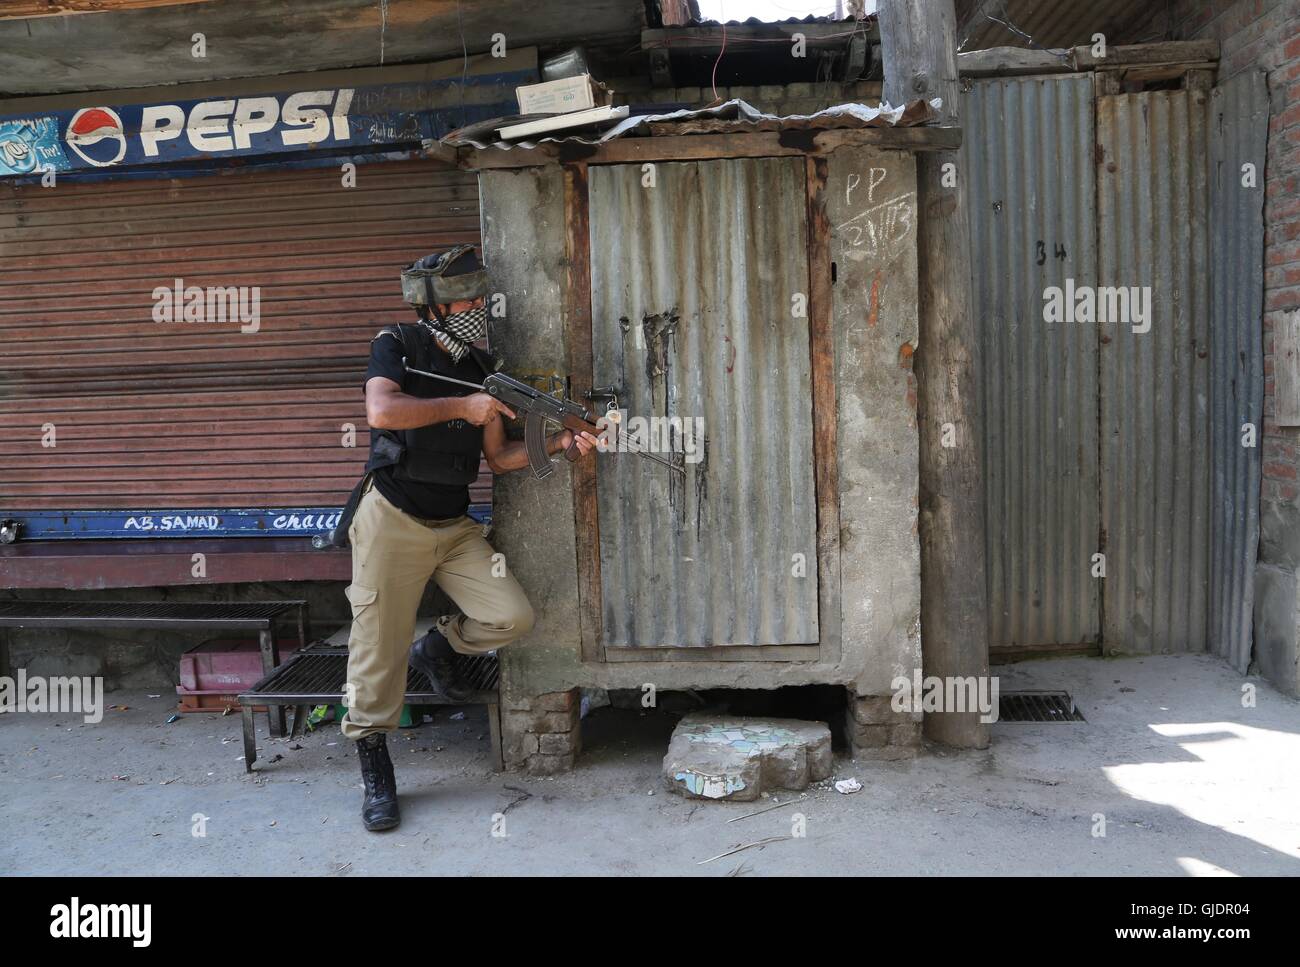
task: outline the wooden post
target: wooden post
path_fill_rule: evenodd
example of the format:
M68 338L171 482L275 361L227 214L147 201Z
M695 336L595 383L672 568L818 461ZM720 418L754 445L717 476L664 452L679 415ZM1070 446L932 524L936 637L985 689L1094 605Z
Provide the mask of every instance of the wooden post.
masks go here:
M957 151L918 153L919 347L916 358L919 399L922 666L925 677L988 676L988 647L982 421L977 330L971 311L971 259L969 222L964 203L964 173ZM960 105L954 0L882 0L877 11L884 64L884 99L896 106L921 98L942 98L938 124L957 126ZM925 737L952 746L982 748L989 744L989 727L979 721L979 711L926 714Z

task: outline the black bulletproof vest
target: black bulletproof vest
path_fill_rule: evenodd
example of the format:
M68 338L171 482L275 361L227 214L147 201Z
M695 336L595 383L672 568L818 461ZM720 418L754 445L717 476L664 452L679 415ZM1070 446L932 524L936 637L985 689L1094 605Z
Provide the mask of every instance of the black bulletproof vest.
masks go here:
M407 430L371 429L371 446L366 471L392 466L395 479L454 486L471 484L477 479L482 447L482 428L461 419ZM456 379L479 382L487 375L474 347L459 365L437 348L432 335L424 326L402 324L388 329L395 331L402 343L409 368L441 373ZM473 390L409 372L403 376L402 393L427 399L469 395Z

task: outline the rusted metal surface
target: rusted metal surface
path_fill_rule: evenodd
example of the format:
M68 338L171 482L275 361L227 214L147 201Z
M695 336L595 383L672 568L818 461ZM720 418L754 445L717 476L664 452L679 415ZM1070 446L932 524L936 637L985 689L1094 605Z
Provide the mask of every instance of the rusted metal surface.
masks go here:
M476 170L533 167L564 162L583 161L590 165L636 163L698 159L828 156L841 148L860 146L911 152L958 150L963 135L960 128L928 126L910 128L885 128L810 130L799 132L765 132L624 138L598 145L570 144L545 144L529 149L500 150L496 147L481 149L459 149L463 167Z
M974 257L973 302L980 324L984 409L990 647L1095 643L1100 635L1100 582L1090 574L1091 555L1099 550L1097 326L1043 321L1044 289L1053 286L1096 284L1096 217L1092 81L1087 74L1002 78L973 82L964 99L965 167Z
M1124 323L1101 324L1101 494L1106 563L1103 633L1107 652L1152 653L1205 651L1207 643L1210 528L1210 259L1208 229L1209 195L1206 88L1100 97L1097 104L1099 285L1150 287L1150 330Z
M685 135L707 133L744 133L762 131L781 131L877 128L919 125L933 121L938 116L932 105L922 99L911 102L894 120L878 107L855 104L835 106L813 114L782 117L766 115L727 117L710 116L703 112L695 112L681 120L665 120L649 122L647 126L651 135Z
M592 315L588 172L586 165L568 165L563 170L566 268L564 291L565 307L565 331L570 379L569 393L579 400L592 388ZM583 661L599 660L602 616L601 589L600 526L597 501L597 471L591 460L583 460L573 467L573 504L577 561L580 638Z
M338 170L244 173L192 179L9 188L0 193L0 337L6 354L0 382L0 508L157 507L341 505L364 464L367 440L362 389L370 339L381 325L410 320L396 281L398 267L436 248L479 239L477 188L475 176L425 161L361 166L355 188L342 188ZM172 290L178 277L187 286L258 288L257 331L242 332L240 322L155 322L156 288ZM483 472L472 498L490 501L490 477ZM42 425L54 423L57 446L42 446ZM346 424L356 427L356 447L343 446Z
M17 544L0 547L0 588L19 589L59 588L69 590L176 586L194 584L322 580L345 581L350 578L351 566L350 552L341 549L315 550L304 539L262 538L234 538L217 540L177 540L138 542L74 541ZM194 576L194 553L206 554L205 576Z
M250 602L164 602L0 601L0 623L12 627L90 627L101 625L126 628L173 627L183 624L230 630L272 630L276 616L305 605L304 601Z
M1262 322L1263 304L1264 182L1262 178L1268 131L1269 99L1264 73L1246 70L1212 91L1210 105L1211 201L1213 296L1211 306L1211 330L1213 334L1212 399L1213 459L1210 585L1210 648L1244 674L1250 665L1252 646L1252 614L1255 596L1254 576L1260 533L1260 499L1263 423L1263 363ZM1256 172L1255 187L1243 186L1243 165L1252 164ZM1255 427L1255 447L1241 445L1245 424Z
M713 132L744 133L819 130L897 129L923 125L938 117L934 105L924 99L915 99L897 107L851 103L833 105L811 115L780 116L763 113L742 99L732 99L717 105L698 109L684 109L658 114L632 115L601 131L562 132L533 139L503 140L496 133L502 122L498 119L478 122L449 133L442 141L452 146L480 149L495 148L500 150L531 149L544 145L594 146L648 133L655 136L689 135Z
M704 433L682 484L666 471L628 456L602 455L597 460L604 645L618 647L812 644L818 641L817 600L818 587L809 320L794 298L808 292L805 170L802 158L659 164L654 188L643 187L640 165L590 169L593 384L621 388L620 402L632 417L702 418Z

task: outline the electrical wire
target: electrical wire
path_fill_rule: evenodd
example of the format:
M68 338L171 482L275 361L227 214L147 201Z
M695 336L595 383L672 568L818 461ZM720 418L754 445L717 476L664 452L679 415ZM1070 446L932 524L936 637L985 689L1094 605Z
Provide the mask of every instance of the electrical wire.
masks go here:
M726 49L727 39L727 29L725 19L722 20L722 44L717 57L713 66L711 81L713 99L715 102L718 98L716 84L716 73ZM725 3L720 0L719 9L720 15L725 18Z
M1041 46L1025 31L1010 22L1010 17L1005 8L1005 3L1000 1L999 11L1005 19L998 18L989 13L987 8L993 0L984 0L979 9L979 13L986 19L1003 27L1024 40L1030 48L1052 54L1065 61L1070 60L1071 52L1055 50Z

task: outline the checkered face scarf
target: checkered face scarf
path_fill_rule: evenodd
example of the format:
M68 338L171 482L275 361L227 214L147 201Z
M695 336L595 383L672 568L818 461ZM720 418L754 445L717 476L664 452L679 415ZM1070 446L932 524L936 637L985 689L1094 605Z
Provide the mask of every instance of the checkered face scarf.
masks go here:
M452 357L455 362L459 362L468 351L469 345L483 338L487 332L487 310L485 305L462 312L445 315L442 324L434 322L427 323L437 341Z

